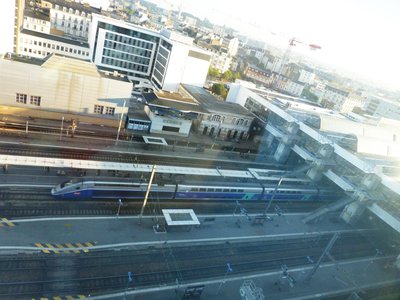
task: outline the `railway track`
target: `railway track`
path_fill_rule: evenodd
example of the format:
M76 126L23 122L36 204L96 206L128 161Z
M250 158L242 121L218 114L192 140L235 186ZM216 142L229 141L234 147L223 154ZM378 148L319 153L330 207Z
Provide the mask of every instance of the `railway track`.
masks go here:
M0 298L5 299L12 297L22 299L33 297L49 297L57 295L74 294L92 294L121 290L127 287L127 272L131 271L134 275L133 285L137 288L141 288L162 285L175 284L177 279L180 283L206 279L222 277L226 271L226 262L230 263L236 275L277 270L284 264L290 267L311 265L310 260L316 261L329 240L331 236L325 235L318 238L309 238L252 242L242 242L173 247L166 245L154 247L115 251L91 252L87 254L19 255L0 257ZM359 257L372 257L375 253L375 248L366 240L357 234L347 233L342 235L331 251L332 256L338 261Z
M42 199L37 202L30 200L22 200L4 201L0 206L0 215L4 217L13 218L47 216L111 216L115 215L118 208L118 201L81 201L77 202L69 201L60 201L52 199ZM185 201L165 202L155 203L151 200L148 204L148 209L145 210L145 214L152 214L153 207L158 211L161 209L175 209L186 207L190 207L198 214L232 214L235 209L235 202L201 202ZM281 202L278 207L284 212L293 213L310 212L321 206L321 203L285 203ZM121 208L119 214L123 216L134 216L139 214L142 206L142 201L124 201L124 205ZM264 212L266 203L260 202L258 203L246 203L241 206L251 214L260 214ZM270 209L270 213L274 213L274 206Z

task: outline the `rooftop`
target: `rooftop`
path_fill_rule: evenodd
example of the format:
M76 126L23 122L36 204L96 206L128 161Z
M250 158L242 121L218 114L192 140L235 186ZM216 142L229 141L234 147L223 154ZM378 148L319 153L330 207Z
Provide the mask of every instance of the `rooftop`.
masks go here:
M254 115L244 108L238 104L219 100L203 88L191 85L183 84L182 83L182 87L208 112L222 112L234 115L239 115L251 117L254 117Z
M18 62L27 63L35 65L42 65L44 61L43 59L39 58L35 58L27 56L19 55L11 53L7 53L1 58L8 60L10 60Z
M167 93L144 93L143 95L147 103L151 106L159 106L171 108L183 112L191 112L204 113L208 111L206 111L194 101L190 99L182 97L180 98L176 95L180 95L178 93Z
M24 16L42 20L50 22L50 15L48 10L44 9L40 9L26 8L24 11Z
M68 38L60 36L33 31L25 29L21 29L21 33L46 39L64 43L82 47L90 49L89 48L89 44L86 42L81 41Z
M73 1L59 0L45 0L47 1L54 5L59 5L61 10L63 6L64 7L71 8L75 10L82 11L86 13L101 13L101 9L94 7L93 7L86 3L82 3Z

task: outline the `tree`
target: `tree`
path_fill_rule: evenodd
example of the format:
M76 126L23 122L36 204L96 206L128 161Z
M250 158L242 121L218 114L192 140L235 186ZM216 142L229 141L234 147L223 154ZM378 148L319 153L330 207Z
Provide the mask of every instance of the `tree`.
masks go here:
M219 95L225 99L227 95L227 90L224 86L223 84L213 84L212 88L212 92L215 94Z
M222 75L222 79L228 81L232 81L233 77L233 75L232 71L229 70L225 71Z
M220 74L219 70L214 68L210 66L208 72L208 76L212 78L215 78L219 76Z

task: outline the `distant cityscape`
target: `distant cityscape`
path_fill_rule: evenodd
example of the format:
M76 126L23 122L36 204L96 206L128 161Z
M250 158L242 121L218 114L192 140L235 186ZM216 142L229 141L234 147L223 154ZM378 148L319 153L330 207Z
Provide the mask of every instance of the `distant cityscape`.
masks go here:
M24 114L43 116L44 111L52 112L55 119L60 119L63 114L77 114L95 119L101 117L107 125L118 127L119 117L126 116L125 129L133 128L156 133L168 133L188 136L191 129L206 135L236 140L256 136L249 130L260 126L250 126L255 120L246 119L247 113L232 115L231 103L219 101L228 98L229 89L234 81L262 91L274 91L287 100L306 101L310 104L356 118L373 119L386 118L400 120L400 107L397 95L332 73L293 53L291 48L296 45L318 51L322 47L315 45L304 45L293 38L288 43L287 49L278 49L263 42L239 35L234 29L216 25L181 11L165 10L152 3L144 1L110 1L110 6L105 10L93 7L82 1L54 0L37 0L33 1L17 0L14 48L14 53L5 55L1 63L8 67L2 69L2 104L19 109L28 107ZM213 98L217 105L205 107L199 97L191 95L198 108L192 108L190 117L180 107L186 105L188 87L207 88L202 92ZM190 120L189 126L156 125L159 118L164 116L176 118L177 114L182 116L183 121ZM24 80L12 81L12 75L18 71ZM166 103L156 105L153 99L166 99ZM132 96L140 102L134 105L127 100ZM143 97L143 93L153 93L153 98ZM234 127L240 123L249 127ZM34 71L37 76L29 76ZM218 123L206 123L211 120Z

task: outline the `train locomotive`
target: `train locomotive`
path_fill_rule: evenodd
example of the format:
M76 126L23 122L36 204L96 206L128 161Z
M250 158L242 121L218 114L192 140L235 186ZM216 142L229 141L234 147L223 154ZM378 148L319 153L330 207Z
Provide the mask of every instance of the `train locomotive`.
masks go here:
M277 187L276 183L263 184L259 183L227 182L203 182L167 184L160 185L156 184L151 185L149 197L162 200L243 200L247 201L268 200L274 197L274 200L297 201L332 200L337 199L338 195L332 188L319 187L319 188L293 182L282 184ZM119 198L128 199L143 199L147 188L147 183L121 181L106 181L83 179L74 179L55 186L50 193L56 198L63 199L74 199L78 200L91 199L115 199Z

